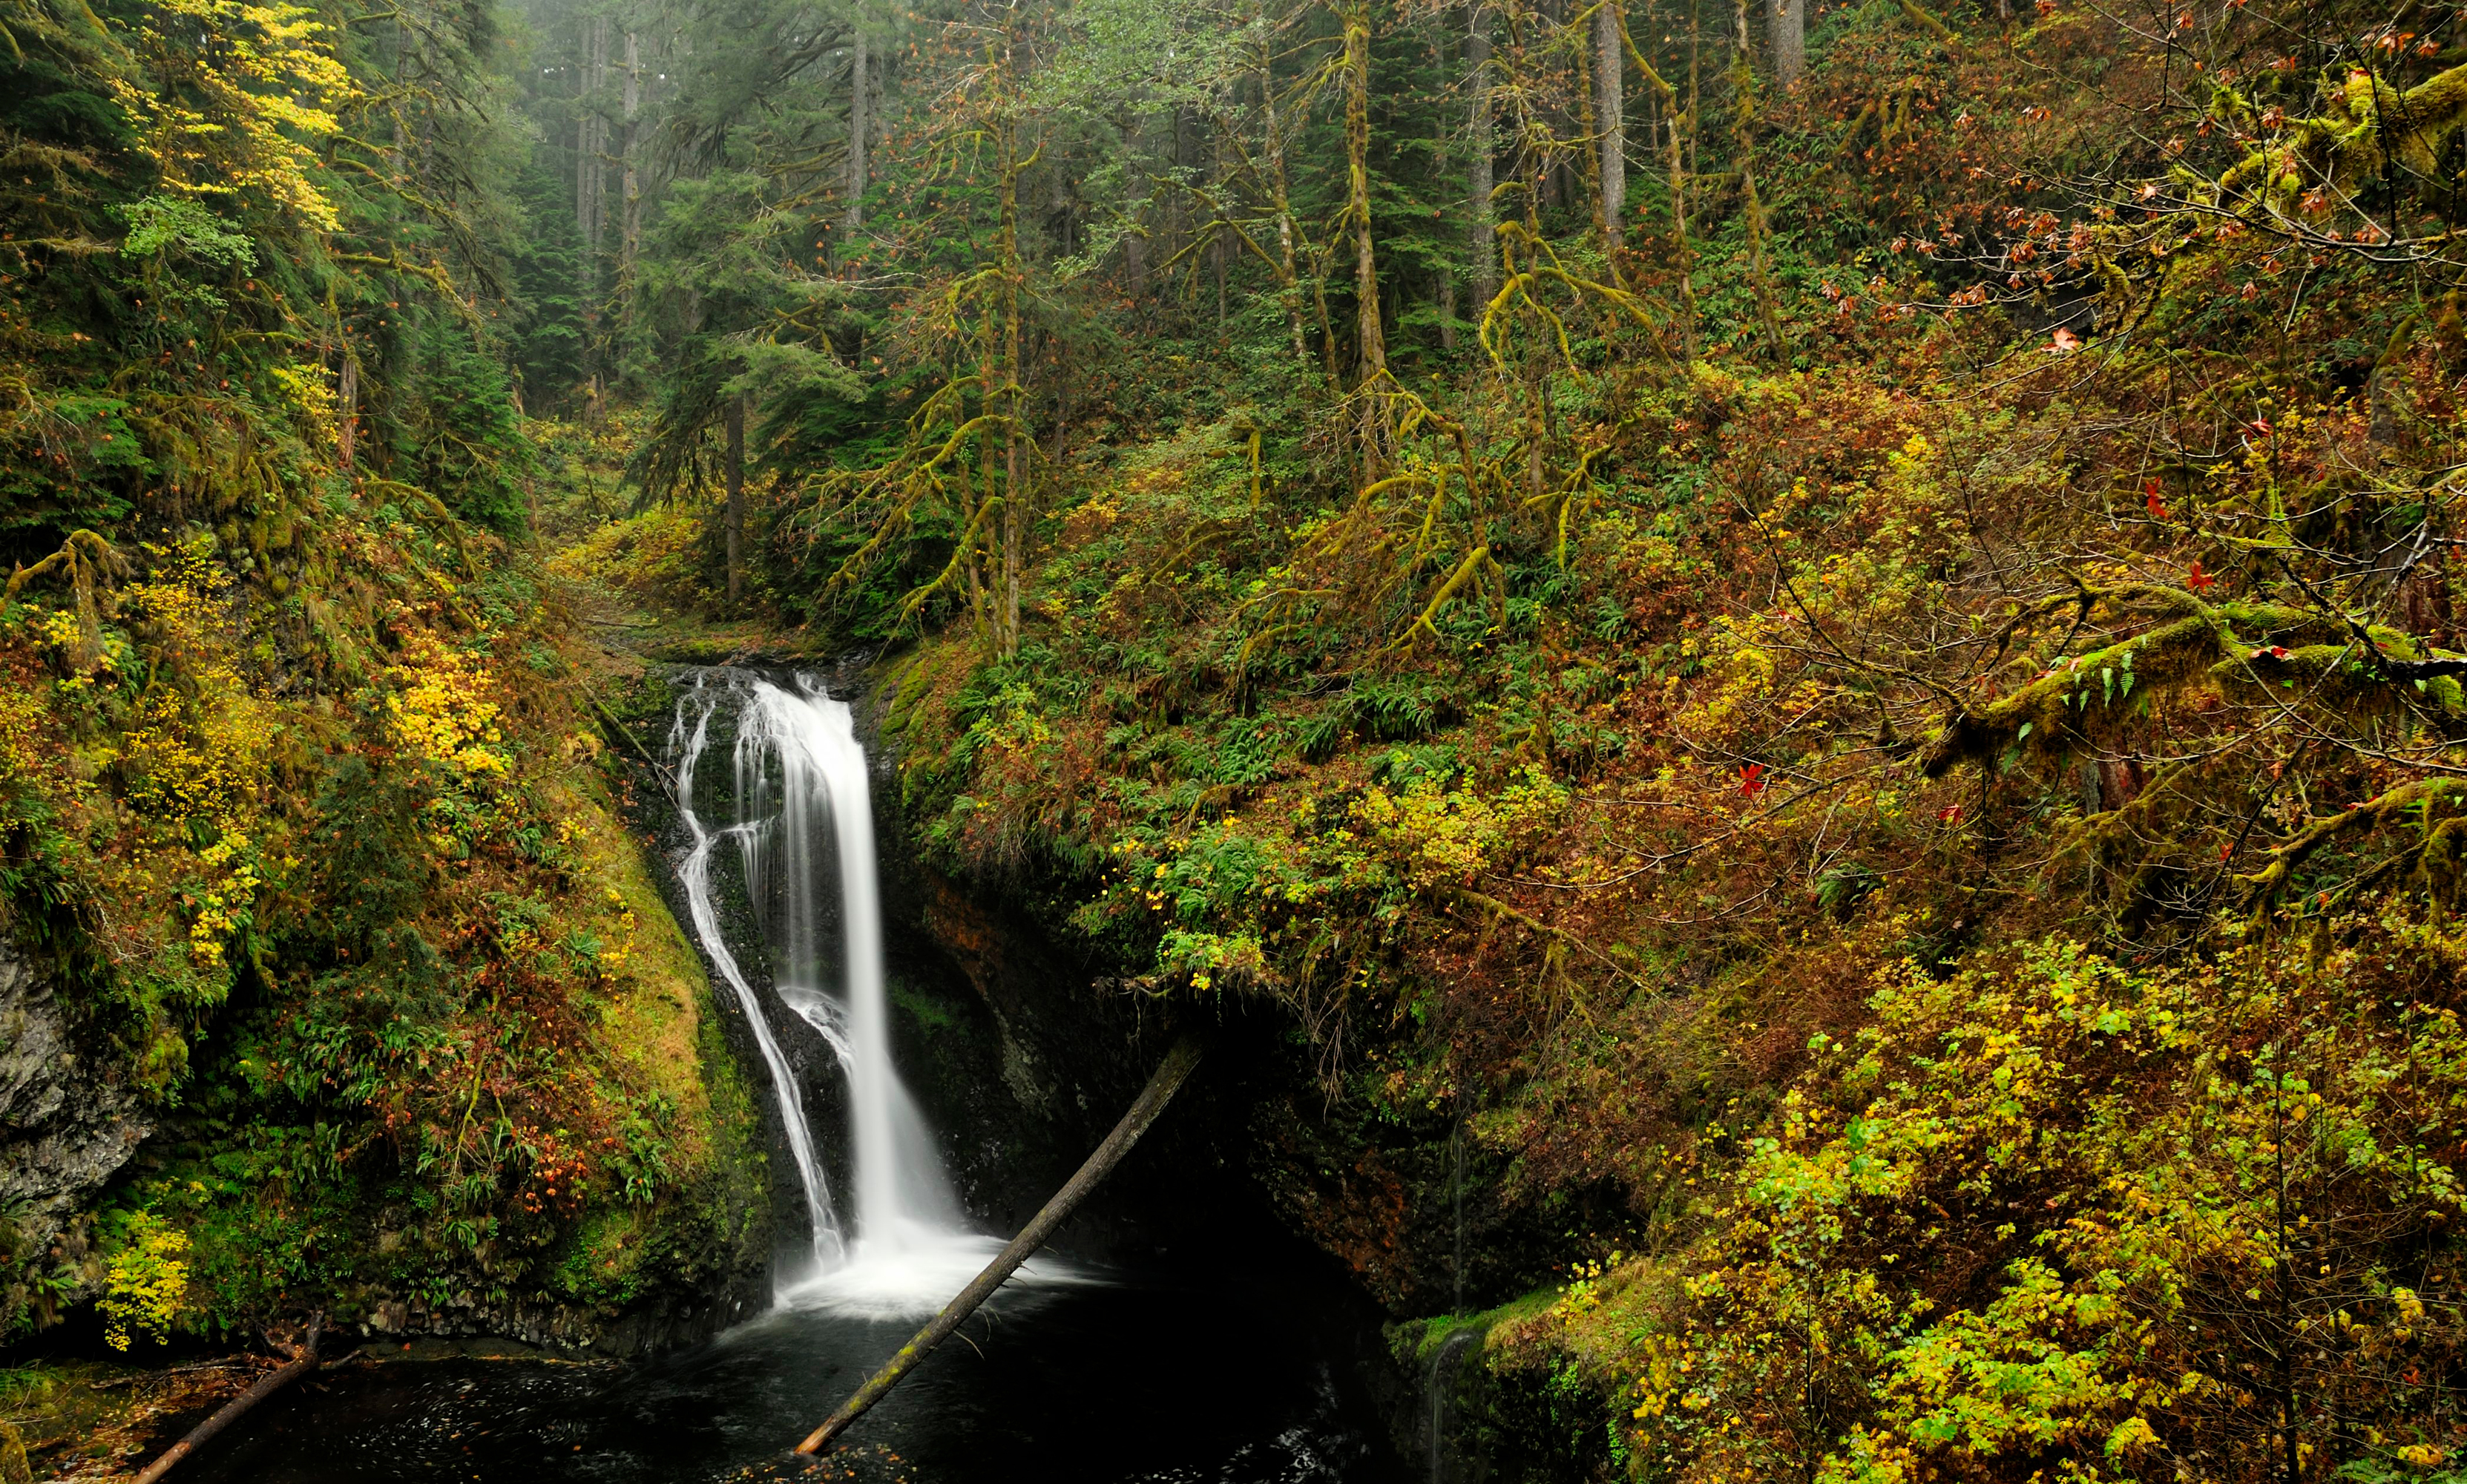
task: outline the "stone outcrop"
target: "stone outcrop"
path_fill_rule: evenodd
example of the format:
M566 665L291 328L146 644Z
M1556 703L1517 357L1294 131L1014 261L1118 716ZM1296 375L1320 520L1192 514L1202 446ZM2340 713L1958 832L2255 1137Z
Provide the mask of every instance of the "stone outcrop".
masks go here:
M83 1244L70 1226L74 1216L124 1164L153 1126L139 1093L117 1067L79 1044L69 1010L56 993L56 981L43 965L0 931L0 1271L17 1272L26 1259L66 1243Z

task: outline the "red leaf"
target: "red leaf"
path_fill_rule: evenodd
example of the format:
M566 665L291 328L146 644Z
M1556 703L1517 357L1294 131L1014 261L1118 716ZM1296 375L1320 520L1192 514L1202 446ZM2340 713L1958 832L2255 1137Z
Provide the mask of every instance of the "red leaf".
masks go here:
M2191 562L2185 584L2195 591L2205 590L2215 585L2217 579L2205 571L2197 558Z
M2144 483L2145 505L2153 517L2162 521L2170 517L2163 502L2161 487L2156 479L2148 479Z
M1761 792L1767 785L1764 778L1765 766L1759 763L1751 763L1741 767L1741 795L1752 797Z
M1940 810L1937 818L1940 823L1954 823L1958 821L1962 812L1962 805L1956 803L1947 806Z

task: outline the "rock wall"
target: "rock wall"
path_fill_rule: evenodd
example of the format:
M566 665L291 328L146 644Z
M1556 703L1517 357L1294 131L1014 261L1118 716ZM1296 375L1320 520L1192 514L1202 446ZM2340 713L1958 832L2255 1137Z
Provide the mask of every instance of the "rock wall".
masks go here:
M531 1305L492 1306L463 1293L438 1306L421 1297L360 1295L358 1301L345 1300L346 1310L358 1310L357 1318L346 1316L342 1323L364 1338L406 1341L416 1338L484 1338L514 1340L547 1349L619 1358L634 1357L711 1338L730 1326L766 1311L772 1299L770 1274L757 1267L734 1272L720 1288L701 1295L668 1294L630 1306Z
M82 1256L83 1235L74 1219L80 1208L118 1173L153 1128L153 1120L115 1062L81 1044L71 1012L56 993L56 979L42 963L0 929L0 1270L15 1275L23 1259L55 1247L72 1261ZM29 1303L47 1319L48 1294L24 1292L22 1282L4 1307L11 1313Z

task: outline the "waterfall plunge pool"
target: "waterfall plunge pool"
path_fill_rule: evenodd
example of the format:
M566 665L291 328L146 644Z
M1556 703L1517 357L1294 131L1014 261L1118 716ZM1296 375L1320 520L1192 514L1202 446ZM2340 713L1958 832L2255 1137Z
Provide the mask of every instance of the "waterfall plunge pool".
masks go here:
M846 1449L822 1460L791 1459L786 1450L914 1333L917 1322L783 1306L704 1345L640 1363L568 1365L473 1359L346 1364L279 1399L196 1462L195 1484L336 1484L571 1481L644 1484L800 1478L952 1484L1391 1484L1403 1476L1362 1380L1356 1294L1295 1252L1285 1261L1193 1252L1137 1269L1076 1269L1080 1282L1007 1288L852 1429Z

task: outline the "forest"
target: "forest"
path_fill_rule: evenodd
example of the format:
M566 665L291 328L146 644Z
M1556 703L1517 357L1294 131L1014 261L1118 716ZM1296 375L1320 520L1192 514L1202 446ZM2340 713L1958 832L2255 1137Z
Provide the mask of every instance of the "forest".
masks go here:
M1030 1452L1024 1477L2449 1484L2467 1475L2467 11L2415 0L0 0L0 1480L129 1475L227 1397L327 1334L326 1413L420 1336L638 1366L783 1294L780 1251L873 1155L837 1133L849 1010L803 1004L756 848L708 924L697 764L718 695L838 696L872 767L891 956L890 1036L977 1226L1014 1230L1126 1104L1173 1026L1213 1028L1171 1174L1249 1213L1366 1333L1360 1451L1268 1468ZM199 1455L224 1478L804 1478L785 1450L907 1333L898 1325L745 1442L611 1473L450 1453ZM962 1479L914 1411L829 1477ZM1215 1347L1245 1300L1178 1299L1141 1345ZM1109 1369L1070 1414L1106 1427Z

